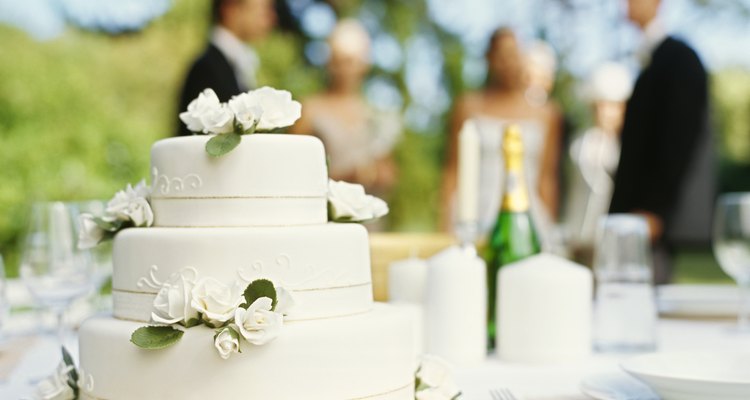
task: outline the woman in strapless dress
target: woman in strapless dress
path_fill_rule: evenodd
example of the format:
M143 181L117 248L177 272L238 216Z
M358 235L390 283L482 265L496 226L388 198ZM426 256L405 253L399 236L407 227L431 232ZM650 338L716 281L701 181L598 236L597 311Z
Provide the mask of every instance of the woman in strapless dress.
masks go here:
M525 150L524 159L525 174L531 201L532 215L544 248L549 248L558 209L558 161L560 156L561 116L560 110L552 102L542 106L530 104L527 98L527 88L523 56L514 32L506 28L500 28L491 36L487 52L488 74L487 83L483 89L463 95L455 102L447 150L447 160L443 177L441 225L444 230L452 230L458 161L457 157L458 133L465 120L475 118L480 135L481 151L481 161L479 205L479 232L485 234L493 227L498 210L503 186L503 165L500 152L500 145L504 128L508 123L518 123L521 127Z
M326 91L303 100L302 117L291 130L296 133L316 135L324 142L329 159L329 176L333 179L363 184L368 193L387 198L396 180L396 166L391 153L401 135L402 127L400 114L376 109L367 103L362 94L362 85L369 70L370 39L364 28L354 20L342 20L334 29L328 40L331 51L327 67L329 82Z

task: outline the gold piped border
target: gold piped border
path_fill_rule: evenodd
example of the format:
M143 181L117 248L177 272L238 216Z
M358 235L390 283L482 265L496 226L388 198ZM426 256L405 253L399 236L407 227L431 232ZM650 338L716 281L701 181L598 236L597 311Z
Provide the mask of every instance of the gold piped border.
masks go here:
M372 399L378 397L384 396L390 394L396 393L400 391L408 389L414 383L410 383L403 386L389 391L363 397L352 398L346 400L361 400ZM108 399L96 397L84 391L80 391L87 399L92 400L106 400Z
M371 307L367 309L367 310L344 314L320 317L299 319L284 320L284 324L291 324L299 322L304 322L324 320L334 319L348 317L363 315L371 312L375 309ZM112 314L112 317L117 320L140 323L151 323L150 321L146 321L129 318L119 317Z
M209 228L213 229L226 228L232 229L239 228L254 228L297 227L301 227L320 226L325 225L329 222L327 221L323 222L302 223L296 224L268 224L246 225L236 225L232 226L222 225L163 225L153 225L153 228L188 228L192 229L201 228Z
M234 199L306 199L327 199L327 196L323 195L306 195L284 196L261 195L257 196L186 196L182 197L174 196L152 196L151 200L211 200Z
M353 288L368 286L372 284L371 280L367 282L347 285L326 287L317 288L299 289L289 289L289 292L303 292L322 291ZM131 290L123 289L118 289L112 288L112 293L117 292L133 294L155 295L159 292L148 292Z

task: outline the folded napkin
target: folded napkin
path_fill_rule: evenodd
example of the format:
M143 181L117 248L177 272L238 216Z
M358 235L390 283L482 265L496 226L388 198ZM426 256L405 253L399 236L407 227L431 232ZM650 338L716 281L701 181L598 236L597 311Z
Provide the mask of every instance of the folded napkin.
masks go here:
M648 386L624 372L611 373L595 375L585 378L581 383L580 388L583 393L598 400L659 400L659 398Z

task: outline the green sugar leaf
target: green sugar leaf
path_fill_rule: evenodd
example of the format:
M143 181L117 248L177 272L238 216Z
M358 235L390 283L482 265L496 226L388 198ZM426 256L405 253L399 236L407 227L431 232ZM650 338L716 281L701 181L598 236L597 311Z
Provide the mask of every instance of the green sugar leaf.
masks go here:
M136 329L131 336L131 342L137 346L146 349L162 349L170 346L178 342L182 337L184 332L169 326L147 326Z
M272 301L272 310L275 309L277 302L277 294L274 285L271 281L264 279L258 279L249 284L244 293L244 297L246 302L243 306L246 308L250 306L256 299L263 297L269 297Z
M232 133L220 134L213 137L206 143L206 151L210 156L219 157L229 152L239 145L241 139L241 135L231 132Z

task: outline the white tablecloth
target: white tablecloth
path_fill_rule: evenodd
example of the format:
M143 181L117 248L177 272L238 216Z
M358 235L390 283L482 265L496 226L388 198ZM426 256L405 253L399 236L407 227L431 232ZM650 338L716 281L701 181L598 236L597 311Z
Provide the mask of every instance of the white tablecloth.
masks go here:
M491 357L483 365L472 368L466 368L456 371L456 379L464 394L466 399L490 400L489 390L495 388L508 387L519 397L529 400L583 400L589 398L581 393L579 386L582 379L590 375L620 371L619 363L628 356L620 356L596 354L585 360L560 365L522 365L506 363ZM695 320L661 319L658 328L658 351L663 352L702 350L719 351L733 351L750 348L750 335L743 335L732 332L731 328L735 322L731 320L717 320L711 321Z
M579 383L583 378L592 374L617 371L619 362L623 357L595 355L588 359L573 363L554 365L522 365L505 363L491 357L482 365L470 368L463 368L456 371L455 377L464 394L465 400L490 400L489 390L494 388L509 387L520 397L529 400L543 400L587 399L579 390ZM659 351L709 350L726 351L750 348L750 335L740 335L731 332L730 328L734 322L729 320L711 321L664 319L659 323ZM31 392L30 380L38 379L49 374L60 360L59 349L56 341L50 338L40 338L32 342L24 356L5 382L0 383L0 399L19 399L28 398ZM69 346L72 353L78 353L75 344L73 340ZM13 345L14 338L5 343ZM21 341L15 343L30 343Z

